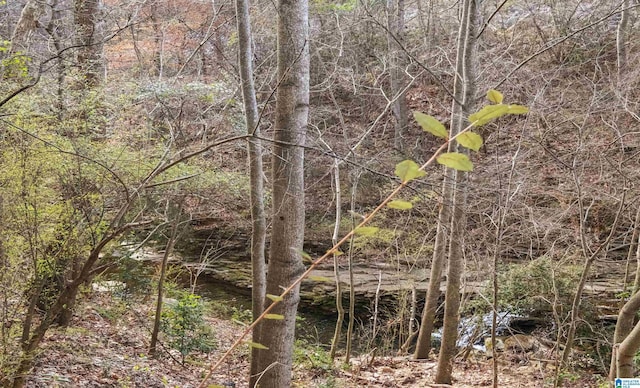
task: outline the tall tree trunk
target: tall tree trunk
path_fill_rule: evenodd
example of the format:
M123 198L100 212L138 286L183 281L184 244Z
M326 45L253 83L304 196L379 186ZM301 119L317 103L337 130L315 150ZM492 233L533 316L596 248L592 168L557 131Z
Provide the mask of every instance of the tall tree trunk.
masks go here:
M425 304L422 314L421 324L414 356L415 359L424 359L428 358L431 350L431 338L434 328L437 310L439 302L442 272L446 258L446 247L448 228L451 218L451 200L453 192L452 186L455 170L445 167L442 198L439 210L435 243L432 259L430 275ZM449 145L449 152L453 151Z
M250 173L250 200L252 224L251 249L252 277L252 316L254 320L262 313L265 301L266 274L265 251L266 222L264 208L264 190L262 152L261 147L258 110L253 77L253 73L250 17L248 0L236 0L236 7L239 53L239 66L247 132L257 137L248 140L248 162ZM254 386L259 373L258 364L258 350L253 347L251 358L251 380L250 385ZM259 342L258 326L253 333L253 342Z
M24 54L28 54L32 36L35 30L38 26L38 20L45 12L43 8L45 3L37 0L28 0L22 9L20 17L17 22L11 37L11 54L21 53Z
M65 92L66 62L66 57L62 45L62 38L59 30L60 30L63 22L62 17L62 11L58 0L52 0L50 5L51 9L51 18L46 27L46 31L50 35L57 57L57 98L56 105L58 119L62 121L66 107L65 106Z
M84 85L88 88L92 88L97 86L103 81L105 70L104 64L103 45L100 24L100 18L101 0L75 0L74 7L74 22L77 34L76 38L76 42L80 47L78 51L77 58L81 74L84 78Z
M278 78L282 80L277 92L272 170L273 200L272 233L267 280L267 293L279 295L284 287L291 285L304 270L300 252L303 247L305 211L304 202L304 147L307 127L309 96L308 0L278 0ZM272 311L284 315L284 320L266 320L261 324L260 343L269 348L258 352L258 365L261 375L259 379L259 386L285 388L291 386L291 372L296 313L299 300L299 285Z
M388 48L391 97L395 99L393 106L393 113L396 120L396 125L394 135L394 145L396 149L403 150L403 137L408 125L408 118L404 75L406 63L406 57L401 46L404 39L405 18L404 15L404 0L387 0L387 32Z
M466 186L467 174L461 171L456 171L454 180L451 225L451 232L449 238L449 250L444 322L442 340L442 345L440 350L436 375L436 383L450 384L458 334L461 278L464 270L463 253L463 238L466 225L466 218L465 211L467 190ZM463 128L472 105L475 93L475 74L473 64L473 55L475 48L476 15L477 11L475 0L464 0L462 4L462 20L458 36L458 46L456 64L456 79L460 76L459 85L462 89L462 106L453 110L452 122L458 127L451 129L452 135L460 132ZM456 145L453 150L460 152L468 152L467 150ZM461 115L456 119L455 114Z
M612 359L611 361L609 378L612 380L617 376L617 348L629 334L633 330L636 313L640 310L640 293L636 293L628 300L619 312L614 335L614 350L612 353Z
M444 168L444 174L442 200L440 205L429 284L416 348L413 358L420 359L428 358L431 348L431 339L439 301L442 271L446 260L448 236L447 235L450 231L451 215L454 199L454 193L456 177L455 170L450 168ZM470 37L468 29L468 22L465 11L462 16L458 39L456 70L453 91L454 99L452 106L450 137L454 136L464 128L467 110L463 109L463 103L466 94L470 102L474 92L474 88L470 86L472 80L464 78L465 74L470 77L472 75L464 72L465 60L471 61L470 53L474 45L465 45L464 40ZM449 144L448 152L454 152L458 148L453 144ZM468 6L465 1L464 10Z
M634 378L635 366L634 358L640 348L640 321L633 328L631 332L622 342L616 352L616 362L617 366L616 371L617 378Z
M336 324L330 350L330 356L331 360L334 360L336 355L338 345L340 341L345 312L342 302L342 288L340 276L339 257L338 253L334 253L333 257L334 273L336 285L336 303L337 317ZM339 235L342 216L342 201L340 175L340 164L337 158L334 161L333 170L335 189L335 201L336 205L335 212L335 219L334 228L332 236L332 243L335 247L340 237Z
M629 9L631 5L631 0L625 0L621 6L622 7L621 18L617 27L616 40L617 62L617 74L619 87L621 87L621 79L626 67L627 59L627 52L626 48L627 40L627 28L629 17Z

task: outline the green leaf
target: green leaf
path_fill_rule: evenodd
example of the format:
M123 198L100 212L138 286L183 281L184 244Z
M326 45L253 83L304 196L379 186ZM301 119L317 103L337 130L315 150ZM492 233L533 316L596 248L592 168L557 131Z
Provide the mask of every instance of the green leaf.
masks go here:
M459 171L473 171L473 164L469 159L467 155L460 153L452 152L450 153L445 153L438 156L437 161L441 164Z
M459 144L466 148L471 149L475 151L479 150L483 143L482 137L476 133L467 131L459 135L456 139Z
M265 314L264 319L278 320L282 320L284 319L284 315L278 314Z
M519 105L513 104L515 105L508 105L508 113L511 114L525 114L529 112L529 108L525 106Z
M410 160L406 160L397 164L395 170L395 174L404 182L408 182L414 179L425 176L427 174L423 171L420 168L414 161Z
M485 106L479 111L469 116L469 120L473 126L480 126L485 124L489 122L494 119L498 118L506 114L509 109L507 105L501 104L494 105L489 105Z
M354 232L356 235L367 236L371 236L378 232L379 228L378 227L366 226L362 226L355 229Z
M308 279L312 281L323 282L327 282L332 283L333 281L333 280L327 277L321 276L311 275L307 277L309 278Z
M423 130L432 134L438 137L447 139L448 135L448 132L443 124L433 117L420 112L414 112L414 118L423 129Z
M394 200L389 202L387 205L390 208L400 210L404 210L411 209L413 206L411 202L399 200Z
M248 341L247 340L247 344L252 348L267 350L269 349L269 348L259 343Z
M283 298L284 297L271 294L266 294L266 297L274 302L279 302L283 300Z
M491 89L487 92L487 96L488 100L495 104L501 104L503 100L503 95L499 91L492 89Z

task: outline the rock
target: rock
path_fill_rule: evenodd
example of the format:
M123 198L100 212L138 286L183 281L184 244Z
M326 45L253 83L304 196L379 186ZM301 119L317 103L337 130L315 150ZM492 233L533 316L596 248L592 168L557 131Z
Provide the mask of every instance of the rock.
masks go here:
M484 339L484 345L486 350L485 350L488 355L492 352L493 348L493 345L491 337L488 337ZM495 349L498 351L504 351L505 347L505 345L503 339L499 337L496 337L496 344Z
M101 281L92 283L92 288L94 292L120 292L126 290L126 284L122 282L118 281Z
M508 337L503 340L505 350L517 353L527 353L536 351L539 347L539 342L533 337L529 335L521 334L518 334Z

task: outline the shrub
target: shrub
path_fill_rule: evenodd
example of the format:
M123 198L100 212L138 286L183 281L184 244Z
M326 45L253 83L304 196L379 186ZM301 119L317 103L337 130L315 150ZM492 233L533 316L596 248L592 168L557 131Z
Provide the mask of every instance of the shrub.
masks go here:
M174 349L179 351L182 357L183 364L186 356L193 351L209 352L215 349L215 340L213 330L205 323L203 315L203 305L199 296L186 292L182 292L175 303L167 304L162 314L161 328L167 339L168 344Z
M578 267L562 265L554 262L548 257L544 256L525 264L515 264L508 266L506 270L498 274L499 294L499 301L501 309L520 314L540 317L549 316L552 312L555 303L560 314L566 313L571 306L573 295L580 275ZM469 308L481 313L490 311L490 306L486 303L492 300L493 294L491 284L487 284L483 293L487 298L481 298L470 304Z

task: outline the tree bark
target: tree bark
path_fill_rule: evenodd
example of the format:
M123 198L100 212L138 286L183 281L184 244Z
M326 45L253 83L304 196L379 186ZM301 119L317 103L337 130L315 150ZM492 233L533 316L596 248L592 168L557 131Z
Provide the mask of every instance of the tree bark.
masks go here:
M447 255L446 250L450 228L456 177L455 169L444 168L444 175L442 197L439 212L430 277L425 304L422 315L422 322L420 327L416 349L414 355L415 360L428 358L431 350L431 338L433 331L440 294L441 278ZM452 106L450 137L454 136L462 130L465 120L465 115L462 105L458 102L463 102L465 93L469 94L468 100L470 101L474 92L473 88L465 88L465 83L469 85L470 81L462 77L465 75L464 68L465 55L471 61L470 53L465 54L465 50L473 50L472 44L467 49L463 40L469 37L466 14L463 13L458 39L456 70L453 89L454 99ZM447 152L453 152L457 149L454 144L450 144ZM465 1L464 10L468 6Z
M304 202L304 147L307 127L309 96L308 0L278 0L278 78L282 80L277 92L272 170L273 200L272 233L267 279L267 293L279 295L283 288L293 283L304 270L300 252L303 247L305 211ZM272 312L284 315L284 320L266 320L261 324L260 343L269 348L258 352L258 366L261 374L257 383L263 387L289 387L291 383L291 373L296 314L299 300L299 284Z
M636 293L627 301L620 311L618 317L614 334L614 340L613 344L614 348L623 342L633 330L636 313L640 310L640 293ZM616 377L622 377L617 375L617 362L616 351L612 355L609 378L612 380Z
M464 271L464 253L463 238L466 225L466 218L465 211L467 190L466 186L467 176L466 172L456 171L453 186L453 197L451 215L451 233L449 237L449 252L443 333L435 381L441 384L451 384L453 362L456 352L456 346L458 335L461 278ZM474 100L475 90L475 74L473 64L473 55L475 48L476 0L464 0L462 4L462 20L458 36L458 46L456 64L456 80L462 91L462 106L454 107L452 114L452 121L458 128L451 127L451 136L461 132ZM465 153L469 151L455 144L454 151Z
M428 288L426 297L425 306L423 310L421 322L414 358L417 359L424 359L428 358L431 350L431 337L433 332L440 295L441 278L444 265L446 258L446 247L448 228L451 218L451 200L453 192L452 187L452 183L454 179L454 170L444 167L444 173L443 192L439 211L435 241ZM450 144L449 151L452 151Z
M80 73L84 78L84 83L89 89L97 86L103 81L105 70L104 64L103 45L100 24L100 14L101 4L100 0L75 0L74 5L74 22L77 34L76 39L77 46L80 46L77 55L78 66L80 67Z
M617 378L630 378L634 377L635 364L633 359L640 348L640 322L638 322L628 336L622 342L616 352L617 357L616 361L617 365Z
M622 4L621 18L617 27L616 36L617 65L617 72L618 82L621 87L621 79L626 67L627 59L627 52L626 48L627 38L627 27L629 19L629 9L631 5L631 0L625 0Z
M342 288L340 276L339 259L339 255L335 252L333 256L334 273L336 285L336 303L337 317L336 324L330 350L330 355L331 361L335 359L337 349L341 336L345 312L342 302ZM333 167L335 187L335 201L336 205L335 210L335 219L334 228L332 236L332 243L335 247L339 239L340 226L342 217L342 201L340 175L340 162L335 158Z
M249 139L247 146L248 152L248 162L250 173L250 201L252 225L251 248L252 278L252 316L254 320L261 315L265 301L266 275L265 249L266 225L264 206L264 189L262 151L261 147L258 110L253 77L253 73L250 17L248 0L236 0L236 7L239 53L239 66L247 132L256 136L256 138ZM251 364L251 378L250 385L254 386L259 372L258 365L258 350L252 347ZM253 332L253 342L259 342L259 332L260 324Z
M404 77L406 57L401 46L404 36L405 21L404 10L404 0L387 0L387 35L388 45L391 98L395 98L393 105L393 112L396 122L394 137L394 145L397 150L404 150L403 138L408 126L408 112L406 100L405 81Z
M22 9L20 17L13 31L11 38L11 54L22 53L28 53L32 35L34 31L38 26L38 20L45 12L43 8L44 3L36 0L28 0Z

